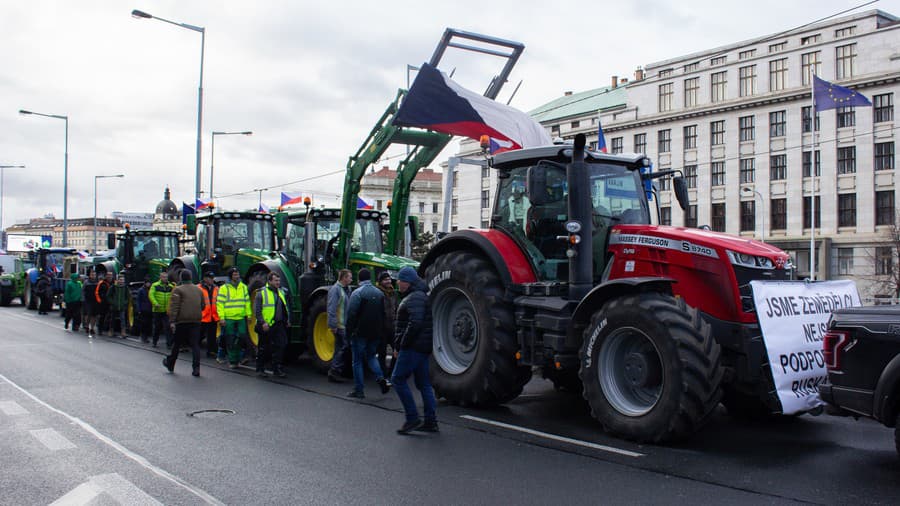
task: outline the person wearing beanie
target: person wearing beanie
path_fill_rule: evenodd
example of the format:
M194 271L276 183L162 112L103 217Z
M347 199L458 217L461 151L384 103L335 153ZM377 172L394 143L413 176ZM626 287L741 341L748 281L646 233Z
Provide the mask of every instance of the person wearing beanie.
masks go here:
M163 364L169 372L173 372L182 345L189 343L192 351L192 375L198 378L201 357L200 344L200 324L205 303L201 289L192 283L192 274L187 270L181 270L179 285L172 290L168 311L168 315L172 331L174 335L174 342L169 356L163 359Z
M72 323L72 331L77 332L81 324L81 316L83 300L83 286L78 272L72 274L66 285L64 293L64 302L66 306L64 328L68 331L70 322Z
M382 322L384 315L383 293L371 283L371 271L363 267L358 273L359 287L351 294L348 306L346 329L350 342L352 354L352 365L354 380L354 390L348 393L349 397L364 399L364 364L374 373L383 395L389 391L390 386L384 376L375 355L381 338Z
M400 434L407 434L414 430L433 432L439 432L436 416L436 401L429 374L429 356L432 351L433 326L430 304L427 293L427 287L414 268L407 266L401 269L398 274L398 286L402 299L398 307L395 323L394 347L399 350L391 381L404 408L406 420L402 427L396 431ZM415 401L407 382L410 376L414 377L415 383L421 394L424 412L424 423L419 417Z
M396 358L396 351L393 349L393 357L389 366L387 362L387 354L388 345L392 343L394 331L394 323L398 302L398 296L394 288L393 279L388 271L383 271L378 277L376 287L381 290L384 296L384 317L382 327L381 337L378 349L378 360L381 368L386 377L390 377Z

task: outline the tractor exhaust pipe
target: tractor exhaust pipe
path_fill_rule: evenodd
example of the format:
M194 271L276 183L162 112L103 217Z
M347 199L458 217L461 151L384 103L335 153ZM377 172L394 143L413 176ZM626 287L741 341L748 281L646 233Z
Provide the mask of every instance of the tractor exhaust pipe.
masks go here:
M570 239L567 254L569 258L569 300L581 300L587 295L593 286L592 231L592 215L593 207L591 199L590 182L587 165L584 161L586 138L584 134L579 134L575 136L571 162L567 165L568 202L567 202L569 222L567 224ZM578 224L578 232L572 232L574 223Z

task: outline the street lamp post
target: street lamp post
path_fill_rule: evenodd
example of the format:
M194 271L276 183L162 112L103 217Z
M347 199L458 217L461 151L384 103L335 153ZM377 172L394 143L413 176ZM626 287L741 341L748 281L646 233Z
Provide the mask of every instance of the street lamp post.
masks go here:
M25 168L25 165L0 165L0 232L4 231L3 224L3 191L4 187L3 180L4 169L11 168Z
M759 197L761 206L762 213L761 226L761 240L765 240L765 202L763 197L760 192L749 187L743 187L741 191L748 194L752 193Z
M211 201L213 198L214 170L214 157L215 137L218 135L243 135L248 136L254 133L251 131L229 132L215 131L211 131L211 156L210 179L209 197Z
M63 233L62 237L63 247L68 247L67 236L68 225L67 212L68 172L68 116L62 115L47 114L24 110L19 110L19 113L23 115L34 115L57 119L61 119L65 121L65 137L64 172L64 197L63 220Z
M94 206L93 229L93 245L95 254L97 250L97 180L105 178L123 178L125 174L118 174L114 175L94 175Z
M184 23L180 23L172 21L135 9L131 12L132 17L140 19L154 19L197 32L201 33L200 79L199 77L198 98L197 129L196 146L196 163L195 186L195 200L199 199L200 193L201 167L201 150L202 144L201 140L202 124L203 94L203 75L205 44L205 28Z

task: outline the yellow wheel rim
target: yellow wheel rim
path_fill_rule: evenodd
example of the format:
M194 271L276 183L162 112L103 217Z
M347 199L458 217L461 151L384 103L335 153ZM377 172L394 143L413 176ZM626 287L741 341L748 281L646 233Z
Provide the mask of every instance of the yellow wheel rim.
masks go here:
M256 330L255 331L257 321L255 316L251 315L248 319L248 324L247 322L248 327L247 332L248 330L249 337L254 346L258 346L259 339Z
M319 359L324 362L330 362L334 356L335 338L327 324L327 313L323 312L318 315L315 321L313 332L313 338L315 351Z

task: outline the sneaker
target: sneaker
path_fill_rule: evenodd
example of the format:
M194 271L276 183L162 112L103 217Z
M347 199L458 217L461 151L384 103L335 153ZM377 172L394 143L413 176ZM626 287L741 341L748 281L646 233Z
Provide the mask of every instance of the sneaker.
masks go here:
M365 399L365 393L361 392L355 390L350 392L345 396L352 398L363 399Z
M268 375L265 371L261 370L257 370L259 371L256 371L256 376L259 378L267 378L268 376Z
M162 359L162 363L165 368L171 373L174 372L174 363L170 366L169 362L168 357L166 357Z
M412 430L423 432L436 433L440 432L439 431L438 425L436 421L425 421L422 425Z
M274 376L278 377L279 378L283 378L287 377L287 375L282 369L278 368L273 372Z
M230 363L229 366L230 369L236 369L238 368L238 364L234 363Z
M192 372L192 376L197 377L201 376L200 375L199 369L194 369Z
M333 371L330 370L327 375L327 378L329 382L334 383L346 383L344 382L346 381Z
M221 364L225 363L225 359L220 357L218 357L215 359L216 363Z
M381 378L376 381L379 386L380 386L381 392L382 394L386 394L390 391L391 385L386 378Z
M412 431L418 429L422 424L422 419L415 419L417 420L409 421L405 422L401 428L397 430L397 434L404 434L402 435L408 434Z

